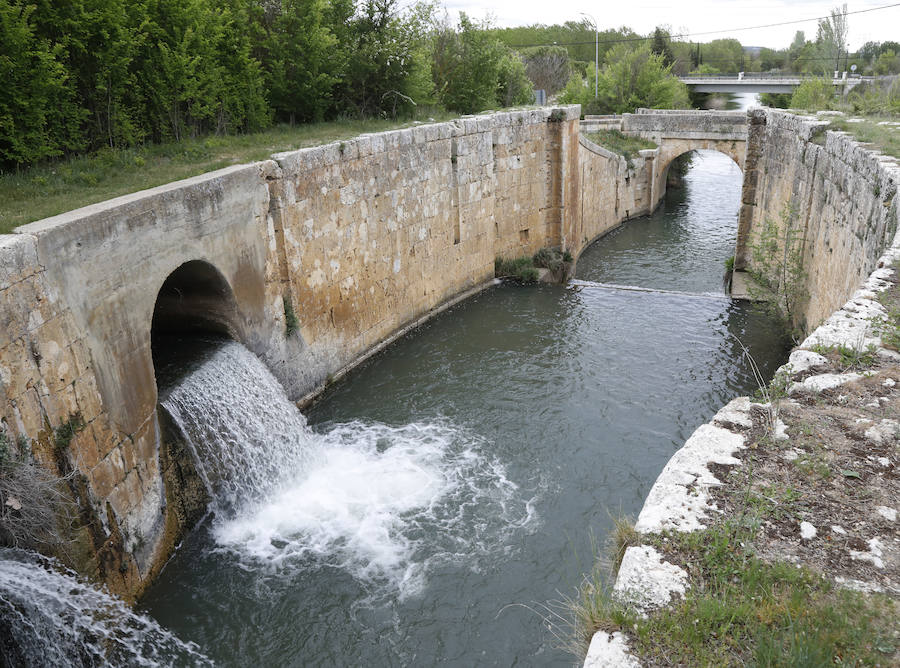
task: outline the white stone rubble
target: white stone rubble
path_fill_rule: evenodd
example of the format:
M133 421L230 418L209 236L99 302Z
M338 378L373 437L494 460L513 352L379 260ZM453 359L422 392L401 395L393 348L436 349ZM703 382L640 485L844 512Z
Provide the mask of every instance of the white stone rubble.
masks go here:
M713 419L716 422L727 424L732 424L748 428L752 427L752 420L749 414L751 403L749 397L739 397L731 402L720 410Z
M626 637L621 632L607 633L599 630L592 638L583 666L587 668L640 668L640 663L628 651L628 645Z
M893 522L897 520L897 511L896 509L884 506L876 506L875 509L877 513L886 519Z
M864 432L864 437L878 444L895 439L900 429L900 423L894 420L888 419L882 419L880 423L871 427Z
M774 436L775 440L789 440L789 436L787 433L787 427L785 423L780 419L776 419L774 427Z
M874 593L882 593L886 590L878 584L854 579L846 578L842 576L837 576L835 579L836 583L845 588L869 594Z
M788 365L792 374L797 374L805 371L813 367L826 365L829 361L823 355L807 350L799 349L792 352L789 357Z
M803 540L810 540L816 537L817 533L816 527L810 523L806 521L802 521L800 524L800 535Z
M736 465L741 461L732 455L744 447L744 436L707 423L699 427L680 450L673 455L653 486L635 525L635 529L641 533L661 532L670 529L689 531L705 528L702 521L715 507L708 503L708 488L723 484L706 468L709 463ZM726 414L735 409L735 402L731 402L723 410Z
M688 587L688 577L686 572L679 567L664 561L661 554L651 546L630 546L624 554L613 590L615 596L619 601L631 605L643 614L667 605L674 594L684 594Z
M876 568L883 569L885 564L882 559L883 553L883 545L878 537L868 540L869 550L865 552L854 550L850 550L850 556L854 559L871 562Z
M831 389L847 383L861 379L863 376L859 374L850 372L852 373L837 374L827 373L809 377L801 382L793 383L789 389L789 394L792 395L803 392L819 393L825 390Z

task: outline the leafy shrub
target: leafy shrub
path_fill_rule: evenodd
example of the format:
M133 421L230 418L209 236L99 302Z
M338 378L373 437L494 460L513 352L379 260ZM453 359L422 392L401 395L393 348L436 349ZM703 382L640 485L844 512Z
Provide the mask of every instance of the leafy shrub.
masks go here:
M830 109L835 96L835 87L827 78L805 80L795 90L791 98L790 107L796 109L800 109L810 111L825 110Z
M499 257L495 259L495 277L511 279L523 283L536 283L539 277L539 273L534 264L532 258L524 256L514 259L504 259Z

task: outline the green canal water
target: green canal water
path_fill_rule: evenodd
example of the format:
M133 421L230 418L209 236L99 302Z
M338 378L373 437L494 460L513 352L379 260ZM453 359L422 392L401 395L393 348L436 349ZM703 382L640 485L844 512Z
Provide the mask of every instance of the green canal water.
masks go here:
M765 374L771 374L786 356L772 323L748 306L728 300L721 285L724 260L733 254L741 174L725 155L698 153L683 188L671 191L656 214L627 223L584 251L570 287L497 285L441 314L388 348L332 387L304 418L276 396L278 391L236 343L222 349L210 374L173 393L167 404L192 435L211 478L236 479L220 485L212 512L179 549L141 605L150 617L224 666L570 666L574 658L560 650L541 613L547 603L573 592L592 564L591 537L602 542L611 524L609 514L636 513L662 467L693 431L733 397L754 392L756 385L739 341L749 348ZM204 449L203 440L224 444Z

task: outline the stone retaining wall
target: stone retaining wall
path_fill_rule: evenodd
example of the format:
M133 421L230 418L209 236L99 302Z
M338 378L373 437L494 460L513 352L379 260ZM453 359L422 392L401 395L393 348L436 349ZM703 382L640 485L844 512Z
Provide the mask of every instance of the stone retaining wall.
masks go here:
M812 141L821 122L771 110L752 110L743 202L754 223L780 210L786 201L795 205L807 231L811 300L808 319L821 323L821 311L840 306L805 339L776 374L796 375L811 367L820 356L809 350L817 345L842 346L861 351L871 344L878 347L878 355L895 361L900 358L895 351L883 349L872 320L886 314L877 297L900 258L900 234L896 234L900 217L895 189L900 180L900 166L896 160L880 156L841 133L827 132L822 146ZM736 398L695 431L682 448L673 455L651 489L634 527L641 534L702 530L720 511L709 499L709 488L722 484L711 470L712 465L741 466L740 451L747 446L742 430L752 426L750 398ZM690 585L684 570L666 562L653 547L628 547L613 586L613 596L645 612L663 607ZM642 663L628 651L627 634L598 632L594 635L584 662L585 668L638 668ZM856 374L825 378L829 387L858 378ZM783 422L775 421L774 438L787 438ZM753 230L742 217L743 232L752 238Z
M804 331L811 331L840 306L874 268L881 254L896 232L900 218L900 202L897 197L896 160L880 155L841 132L823 131L827 121L774 110L753 110L751 114L748 163L753 155L752 183L745 182L744 203L753 202L743 210L739 233L747 239L743 254L736 258L736 268L753 268L752 249L767 221L772 221L784 230L783 212L790 211L794 229L804 243L803 262L807 274L806 287L809 299L800 318Z
M654 167L658 153L657 149L641 150L638 155L629 160L594 143L582 134L579 139L581 148L579 155L581 188L581 197L578 224L571 248L576 255L594 240L616 227L627 219L651 213L654 205L653 181Z
M162 432L157 414L157 390L151 352L151 321L161 285L183 263L199 261L220 275L235 299L228 330L264 360L294 398L302 397L457 296L485 286L493 276L494 257L531 254L548 244L570 247L581 219L578 106L490 114L372 135L274 156L272 160L226 169L94 205L22 227L0 239L0 428L13 444L24 436L40 461L50 469L77 472L79 494L94 535L94 558L82 567L127 597L140 591L166 559L184 528L173 514L160 464ZM65 425L77 426L72 440L59 449L54 432ZM297 315L298 331L287 337L285 301ZM105 548L118 551L118 559L99 559Z

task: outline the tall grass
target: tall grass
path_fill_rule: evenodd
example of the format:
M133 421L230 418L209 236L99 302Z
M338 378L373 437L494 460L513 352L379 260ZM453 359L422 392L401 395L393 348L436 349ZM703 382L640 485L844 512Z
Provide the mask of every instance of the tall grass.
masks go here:
M229 136L213 136L129 149L104 149L93 154L51 162L22 171L0 172L0 234L8 233L20 225L105 200L229 166L267 159L272 153L318 145L352 138L362 133L382 131L407 126L412 123L376 119L372 120L342 120L293 126L280 125L262 132ZM452 116L442 112L435 120L444 120Z

